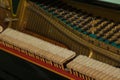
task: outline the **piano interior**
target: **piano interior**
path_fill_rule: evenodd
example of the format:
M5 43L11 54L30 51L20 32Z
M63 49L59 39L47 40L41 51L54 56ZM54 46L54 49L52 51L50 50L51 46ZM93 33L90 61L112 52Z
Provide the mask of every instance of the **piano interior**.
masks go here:
M48 42L50 43L61 47L75 52L76 56L68 62L65 63L64 67L70 69L71 73L72 74L82 78L86 80L120 80L120 27L120 3L116 3L104 2L109 0L21 0L18 6L13 8L12 8L10 4L9 5L10 0L6 0L6 2L2 0L0 0L0 28L1 34L5 32L6 29L10 28L15 30L38 38ZM76 62L77 60L79 61L83 60L86 64L83 65L89 65L92 69L91 65L95 66L99 65L98 67L102 66L101 68L105 67L104 71L106 67L101 65L106 65L111 67L108 69L114 69L116 75L114 75L109 71L108 70L109 73L103 71L107 76L111 76L111 78L105 77L106 78L96 76L91 74L88 74L83 71L79 70L78 66L82 67L80 66L82 65L72 65L76 63L73 62L75 62L79 64L82 64L82 62ZM84 60L88 58L92 61L93 59L93 63L86 60ZM96 71L98 70L97 67L94 67ZM78 57L82 59L78 60ZM18 0L16 0L16 4ZM83 58L80 56L84 56ZM89 62L90 64L86 63ZM80 73L79 75L77 74Z

